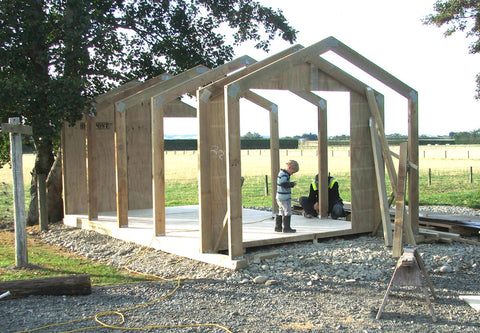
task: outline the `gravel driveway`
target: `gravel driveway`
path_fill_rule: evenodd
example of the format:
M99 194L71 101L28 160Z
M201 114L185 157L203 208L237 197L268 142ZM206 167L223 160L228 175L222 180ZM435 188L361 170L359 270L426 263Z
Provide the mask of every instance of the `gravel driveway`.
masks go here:
M57 226L39 236L47 243L63 246L90 259L122 267L131 259L142 253L128 264L127 268L173 280L164 282L106 286L95 286L90 296L33 296L22 299L4 299L0 301L0 326L2 332L26 331L53 324L79 320L62 326L47 327L38 332L87 331L89 327L96 327L95 332L112 332L115 328L103 327L92 318L103 311L117 311L117 314L100 315L97 319L107 325L116 325L123 316L125 321L119 328L142 328L140 332L303 332L480 332L480 314L458 297L462 295L479 295L480 250L478 246L456 242L446 243L421 244L417 247L438 295L432 302L437 322L429 313L424 296L419 288L394 286L380 320L375 319L397 263L383 244L383 239L366 235L322 240L318 243L302 242L247 250L245 256L249 263L245 270L233 271L149 249L142 252L143 248L90 231ZM256 254L275 253L274 259L257 260ZM179 282L179 286L173 294L179 277L189 278ZM471 215L479 211L466 210ZM184 327L164 328L171 325Z

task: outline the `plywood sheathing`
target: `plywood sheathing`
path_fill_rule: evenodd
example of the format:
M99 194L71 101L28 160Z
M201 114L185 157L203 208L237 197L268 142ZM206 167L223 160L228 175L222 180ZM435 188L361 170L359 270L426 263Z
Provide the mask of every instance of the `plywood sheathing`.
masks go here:
M198 66L193 69L175 76L163 74L142 83L135 82L126 84L112 91L98 97L94 102L96 110L95 116L91 119L95 124L95 130L91 131L90 138L96 139L97 144L91 155L96 157L95 161L90 160L87 164L91 165L97 179L97 196L102 199L98 201L97 211L111 211L116 210L116 187L115 164L114 135L115 131L114 106L116 102L129 96L133 96L142 91L149 91L152 86L159 85L166 87L178 84L179 80L184 80L209 70L204 66ZM86 129L85 120L72 127L65 124L63 129L62 136L64 196L65 214L82 214L88 211L87 203L93 200L87 195L86 157ZM130 189L130 200L129 205L131 209L151 208L151 177L146 176L147 180L142 179L139 183L132 182ZM149 132L150 124L127 127L127 137L133 142L150 142L150 135L145 136L142 130L146 126ZM191 111L191 107L178 101L169 104L169 116L172 110L180 110L184 116L189 112L193 117L196 113ZM142 111L146 105L130 112L130 116L139 116L142 120ZM129 158L127 169L136 167L136 159ZM146 169L144 175L151 174L151 159L145 165ZM145 158L151 158L150 150L143 159L138 160L138 164L145 162ZM143 193L147 195L136 199L134 193ZM141 148L137 153L145 152Z
M266 59L255 63L199 89L197 93L199 132L198 142L199 160L199 214L201 234L200 246L202 252L213 252L219 240L219 249L227 249L231 240L230 235L225 239L221 237L227 210L227 192L228 194L226 175L226 128L224 86L229 83L257 70L294 52L302 47L297 45ZM274 103L264 100L257 104L270 111L270 120L272 179L276 179L279 168L278 123L277 107ZM254 92L245 92L252 102L257 103L259 98L254 98ZM272 184L272 194L275 198L276 189ZM236 230L240 233L241 238L241 230ZM226 223L230 221L228 217Z
M164 190L165 186L164 173L164 156L163 119L165 115L166 105L181 96L196 90L196 89L253 63L255 60L247 56L243 56L217 68L207 71L169 87L153 87L147 92L128 98L117 103L116 110L123 106L127 109L127 113L147 99L149 107L149 111L143 113L144 117L149 117L152 125L149 132L152 143L144 145L145 149L150 149L150 156L153 156L151 163L153 179L152 191L154 216L154 235L162 235L165 231L165 195Z

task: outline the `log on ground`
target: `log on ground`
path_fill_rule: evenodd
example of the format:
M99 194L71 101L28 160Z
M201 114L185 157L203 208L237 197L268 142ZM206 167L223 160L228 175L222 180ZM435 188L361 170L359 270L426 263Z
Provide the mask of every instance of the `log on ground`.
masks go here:
M90 276L87 274L82 274L80 275L76 275L62 276L47 278L8 281L4 282L0 282L0 295L10 290L10 295L5 299L26 297L32 295L52 295L56 296L63 295L87 295L91 294L91 285Z

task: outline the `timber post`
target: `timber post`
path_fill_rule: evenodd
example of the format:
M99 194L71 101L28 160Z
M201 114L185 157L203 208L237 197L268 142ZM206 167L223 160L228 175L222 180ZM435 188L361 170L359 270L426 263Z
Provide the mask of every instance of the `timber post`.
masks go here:
M2 132L10 132L10 147L11 163L13 175L14 210L15 242L15 263L17 267L25 267L28 265L28 261L26 229L25 205L23 171L22 156L22 143L21 136L22 134L31 135L32 131L31 126L20 125L20 118L15 117L13 118L9 118L9 123L5 124L2 124Z

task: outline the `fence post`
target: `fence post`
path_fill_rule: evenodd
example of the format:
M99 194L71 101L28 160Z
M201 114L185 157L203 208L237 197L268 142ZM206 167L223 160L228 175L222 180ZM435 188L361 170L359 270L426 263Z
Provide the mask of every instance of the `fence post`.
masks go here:
M268 184L268 175L265 175L265 196L268 196L269 195Z
M430 187L431 183L431 168L429 168L428 171L428 184Z
M470 183L473 183L473 169L471 165L470 168L470 178L469 176Z
M3 132L10 132L10 149L11 163L13 175L14 214L15 238L15 263L17 267L26 267L28 263L27 238L26 231L25 200L24 195L23 167L22 160L22 134L29 135L33 134L30 126L21 125L19 117L8 118L9 122L1 126Z

